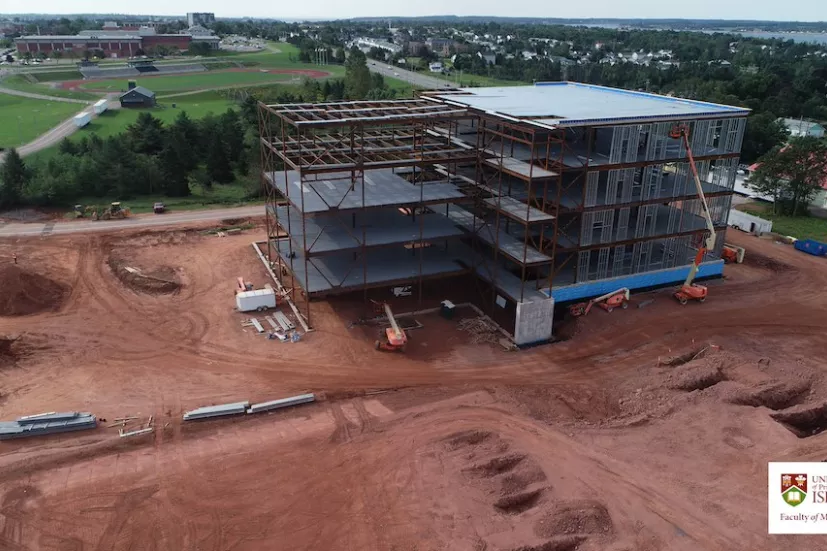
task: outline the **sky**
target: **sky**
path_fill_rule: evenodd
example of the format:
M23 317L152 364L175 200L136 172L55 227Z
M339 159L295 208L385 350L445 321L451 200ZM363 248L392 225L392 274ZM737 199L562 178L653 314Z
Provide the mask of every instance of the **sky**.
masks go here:
M172 2L168 0L143 0L128 6L139 14L180 15L188 11L213 12L219 17L264 17L282 19L329 19L373 16L484 15L526 17L595 18L675 18L698 19L738 19L792 21L827 21L827 0L692 0L687 2L655 0L590 0L586 2L575 2L547 0L524 0L518 3L499 0L427 0L389 2L385 0L315 0L311 2L287 2L255 0L244 2L228 2L224 0L187 0ZM102 2L97 0L0 0L0 14L37 12L58 14L77 13L104 13L128 7L125 3Z

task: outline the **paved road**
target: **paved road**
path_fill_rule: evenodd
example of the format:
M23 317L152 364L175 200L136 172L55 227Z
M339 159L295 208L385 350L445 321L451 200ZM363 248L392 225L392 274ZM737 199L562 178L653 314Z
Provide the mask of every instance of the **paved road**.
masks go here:
M70 98L46 95L28 92L2 87L0 85L0 93L11 95L20 96L35 99L72 103L87 105L91 103L90 101Z
M441 79L421 73L419 73L392 66L388 70L388 64L372 60L368 60L368 67L371 72L374 72L408 82L419 88L432 89L440 89L453 86L453 85Z
M264 205L255 206L191 211L173 212L162 215L147 214L137 215L125 220L94 221L88 220L65 221L42 223L5 223L0 220L0 237L36 236L103 231L114 231L125 229L183 224L195 222L218 220L229 218L239 218L264 215Z
M17 148L18 153L23 157L37 152L57 144L65 138L76 132L79 128L74 123L74 118L77 114L85 112L90 113L95 119L94 106L85 102L80 102L88 105L85 108L74 114L69 118L39 136L32 141ZM111 94L105 98L109 100L108 110L115 110L120 108L120 104L116 101L112 101L117 94ZM0 165L3 161L4 155L0 152ZM0 93L5 93L5 89L0 88Z

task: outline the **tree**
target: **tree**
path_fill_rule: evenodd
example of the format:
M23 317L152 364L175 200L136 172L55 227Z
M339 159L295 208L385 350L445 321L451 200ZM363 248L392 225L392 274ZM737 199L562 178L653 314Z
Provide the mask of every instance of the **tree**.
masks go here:
M363 99L367 94L371 87L371 77L368 69L365 55L357 48L353 47L350 51L348 58L345 64L345 96L349 99Z
M0 169L0 208L8 208L18 206L21 202L23 190L30 179L30 173L23 160L20 156L16 149L12 148L7 153L4 161Z
M144 154L156 154L160 152L163 147L165 130L162 121L152 116L150 113L143 112L138 115L136 122L127 127L127 135L131 141L134 151Z
M59 62L59 61L63 56L63 52L60 50L56 50L52 52L52 56L55 60Z
M747 163L752 163L756 161L775 147L784 143L789 135L785 125L771 113L759 113L748 117L740 159Z
M231 165L222 137L217 133L212 136L207 150L206 171L211 181L222 184L231 182L233 179L233 174Z
M827 144L812 136L793 139L788 146L774 150L761 159L761 163L750 183L757 189L772 193L777 203L779 198L791 203L791 214L795 216L799 215L802 207L806 207L827 179Z
M79 154L79 149L77 145L72 141L65 137L59 144L59 149L60 153L74 156Z
M221 136L228 158L230 162L236 164L242 159L245 147L244 138L244 132L239 115L235 110L229 109L220 117Z
M190 45L187 51L187 54L192 55L209 56L214 52L210 46L210 45L204 42L197 42L193 41Z
M746 184L749 188L754 190L763 195L770 195L773 199L773 214L778 214L778 209L782 195L785 189L786 181L780 168L779 155L779 148L776 148L762 157L760 166L753 173Z
M183 110L167 131L163 147L158 156L160 171L164 179L164 189L167 195L177 197L190 195L189 174L199 165L196 151L198 140L198 128Z
M375 47L371 47L368 53L368 57L384 62L386 60L387 52L386 50L373 46Z

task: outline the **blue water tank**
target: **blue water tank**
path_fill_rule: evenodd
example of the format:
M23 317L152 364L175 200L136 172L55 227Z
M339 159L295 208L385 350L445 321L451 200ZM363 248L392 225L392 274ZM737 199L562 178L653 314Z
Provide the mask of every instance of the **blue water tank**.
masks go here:
M827 244L822 243L811 239L805 240L797 240L794 245L795 249L816 256L823 256L827 255Z

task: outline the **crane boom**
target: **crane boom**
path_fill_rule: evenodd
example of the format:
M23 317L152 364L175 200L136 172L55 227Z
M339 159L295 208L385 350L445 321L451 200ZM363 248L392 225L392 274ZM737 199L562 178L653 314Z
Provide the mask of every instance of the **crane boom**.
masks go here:
M689 141L689 128L685 125L680 125L671 132L672 136L682 138L687 151L689 162L697 192L701 202L703 215L707 228L708 234L703 245L698 251L683 286L690 286L696 275L700 264L703 260L706 251L714 249L716 242L717 236L702 185Z
M389 304L385 303L384 308L386 315L391 326L397 337L398 338L403 338L403 334L400 329L396 321Z

